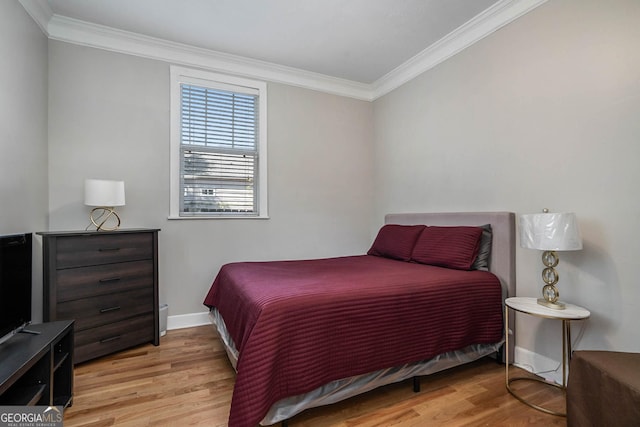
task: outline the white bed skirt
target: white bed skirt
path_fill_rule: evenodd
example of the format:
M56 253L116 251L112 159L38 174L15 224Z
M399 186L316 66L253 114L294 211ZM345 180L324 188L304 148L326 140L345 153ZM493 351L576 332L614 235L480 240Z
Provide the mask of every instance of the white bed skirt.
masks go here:
M371 373L333 381L304 394L283 399L273 405L260 423L262 425L271 425L290 418L306 409L331 404L355 396L382 386L402 381L412 377L432 374L453 367L468 363L498 351L505 340L494 344L482 344L472 345L462 349L441 354L431 359L419 362L381 370ZM225 324L217 309L214 308L208 313L223 343L232 366L236 370L238 352L233 341L228 332Z

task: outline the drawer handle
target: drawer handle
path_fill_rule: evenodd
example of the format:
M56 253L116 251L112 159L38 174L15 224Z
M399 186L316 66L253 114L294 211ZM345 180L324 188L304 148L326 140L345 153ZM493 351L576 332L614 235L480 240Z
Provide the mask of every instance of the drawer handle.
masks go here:
M98 251L101 252L109 252L118 251L121 249L118 247L114 247L116 248L99 248Z
M117 340L121 338L121 335L117 335L115 336L103 339L102 339L98 342L102 343L106 343Z
M121 277L109 277L111 278L107 278L101 279L98 281L101 283L106 283L113 282L121 280Z
M108 312L120 310L122 308L119 306L114 306L112 307L100 309L100 313L108 313Z

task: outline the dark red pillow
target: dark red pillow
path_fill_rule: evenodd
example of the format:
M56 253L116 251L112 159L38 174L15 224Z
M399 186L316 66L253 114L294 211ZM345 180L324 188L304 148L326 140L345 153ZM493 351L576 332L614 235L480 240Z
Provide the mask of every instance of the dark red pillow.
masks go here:
M425 227L424 225L415 225L411 226L392 224L387 224L380 229L377 236L367 254L372 255L406 261L410 260L415 243L421 233Z
M478 254L482 229L481 227L461 226L442 227L436 226L429 226L424 229L416 242L411 256L411 260L419 263L461 270L470 270Z

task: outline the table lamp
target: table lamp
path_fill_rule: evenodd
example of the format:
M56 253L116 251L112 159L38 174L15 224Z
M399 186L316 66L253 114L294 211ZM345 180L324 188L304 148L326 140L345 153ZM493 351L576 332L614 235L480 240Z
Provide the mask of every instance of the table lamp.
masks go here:
M537 300L538 304L554 309L564 309L566 305L559 301L559 292L556 286L559 280L559 275L555 269L560 261L556 251L569 251L582 249L582 242L575 214L571 213L550 213L545 208L542 213L520 215L520 245L524 248L543 250L542 261L545 267L542 272L542 278L545 284L542 290L543 297Z
M94 206L90 214L91 223L95 226L97 231L103 230L112 231L118 229L121 223L120 218L113 207L125 205L125 196L124 181L120 181L93 179L86 179L84 188L85 192L85 199L84 204L88 206Z

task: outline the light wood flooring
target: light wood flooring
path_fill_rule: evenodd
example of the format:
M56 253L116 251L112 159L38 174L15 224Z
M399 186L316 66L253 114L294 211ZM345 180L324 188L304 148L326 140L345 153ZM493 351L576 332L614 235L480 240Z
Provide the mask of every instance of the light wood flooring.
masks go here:
M75 370L75 393L73 405L64 412L64 427L135 426L226 426L235 374L211 326L169 331L161 340L160 346L146 345L78 365ZM483 359L474 363L422 378L422 392L413 393L410 381L389 385L333 405L305 411L288 421L290 427L304 426L313 427L339 426L346 427L385 426L566 426L566 418L546 414L524 405L505 390L505 367L490 359ZM530 381L519 381L513 384L526 397L556 410L565 410L562 391ZM525 375L524 371L512 366L510 375Z

